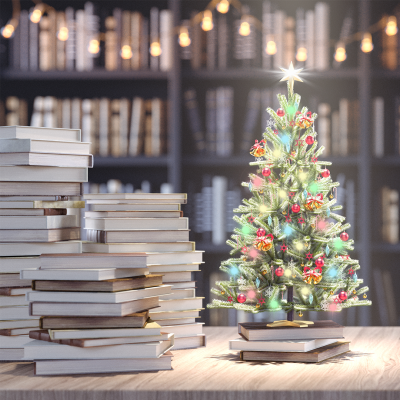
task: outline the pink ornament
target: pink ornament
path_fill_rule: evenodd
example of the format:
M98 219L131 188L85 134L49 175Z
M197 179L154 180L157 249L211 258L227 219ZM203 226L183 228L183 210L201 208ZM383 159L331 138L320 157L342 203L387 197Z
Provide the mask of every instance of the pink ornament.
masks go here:
M349 235L345 232L342 232L340 235L340 239L343 241L347 241L349 239Z
M319 257L315 262L316 266L318 267L322 267L324 266L324 262L323 258Z
M341 301L343 301L347 299L347 297L348 297L346 292L345 291L341 291L338 296Z
M292 210L295 214L296 213L300 212L300 206L297 204L293 204L292 206Z
M305 141L307 144L308 145L312 145L314 143L314 139L313 137L309 135L309 136L306 137Z
M323 178L328 178L330 175L330 171L327 169L326 169L322 171L321 174Z
M285 111L281 108L280 107L277 111L277 115L280 117L283 117L285 115Z
M284 269L282 267L278 267L275 271L275 274L279 277L283 276L284 272Z
M257 236L260 237L265 236L266 232L265 229L261 228L260 227L257 231Z
M266 167L262 169L262 175L266 177L270 176L271 172L270 168Z
M246 297L245 295L241 293L241 295L240 293L237 297L237 301L240 303L244 303L246 301Z

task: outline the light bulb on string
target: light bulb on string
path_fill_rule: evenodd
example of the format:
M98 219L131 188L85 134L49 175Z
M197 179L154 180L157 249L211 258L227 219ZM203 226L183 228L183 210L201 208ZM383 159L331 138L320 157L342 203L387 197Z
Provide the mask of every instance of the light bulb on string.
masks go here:
M100 45L99 40L95 39L91 39L89 43L88 48L89 53L94 54L95 54L99 53L100 49ZM121 51L121 57L122 55L122 49Z
M30 18L31 22L35 23L39 23L43 14L43 10L42 7L38 6L36 6L30 15Z
M8 23L3 27L1 29L1 33L4 38L8 39L12 37L15 30L15 26L10 23Z
M361 42L361 50L365 53L371 52L373 50L374 46L372 42L372 38L371 34L367 32L368 33L364 33L363 38Z
M205 10L203 13L203 17L202 21L201 26L204 31L209 31L213 29L212 12L209 10Z
M276 44L274 40L267 40L267 42L265 50L268 55L272 55L276 54L277 50Z
M225 14L229 11L229 7L230 5L228 0L221 0L216 6L217 11L223 14Z
M343 43L338 43L334 57L337 62L343 62L347 57L345 47Z
M160 56L162 52L162 50L159 42L152 42L150 46L150 52L151 56L156 57Z
M243 18L242 17L242 21L239 28L239 34L242 36L249 36L251 32L251 28L249 22L248 22Z
M397 25L397 20L395 16L390 16L388 18L385 30L385 32L388 36L392 36L396 34L398 30Z
M190 40L188 29L185 27L181 27L180 30L178 41L180 46L183 47L188 47L191 43L191 38Z
M304 47L299 47L297 51L296 58L297 61L302 62L306 61L307 59L307 49Z
M132 53L131 47L128 45L123 45L121 49L121 53L120 53L122 58L126 60L131 59L133 54Z
M66 41L67 40L69 36L69 32L67 27L66 26L62 26L57 33L57 36L58 40L62 41Z

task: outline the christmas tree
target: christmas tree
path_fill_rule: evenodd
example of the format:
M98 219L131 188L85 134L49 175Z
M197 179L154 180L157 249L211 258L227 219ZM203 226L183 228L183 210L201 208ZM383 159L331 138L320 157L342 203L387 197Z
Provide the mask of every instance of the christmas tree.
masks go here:
M294 80L302 82L298 75L301 70L294 70L292 62L281 81L287 80L288 96L278 95L280 107L276 112L270 108L266 109L271 118L260 142L256 141L250 152L256 159L249 164L258 169L249 176L249 181L241 183L252 193L251 199L244 199L243 204L233 211L240 214L234 217L239 226L227 242L233 249L230 253L232 257L222 262L220 269L230 276L229 280L216 282L218 289L210 290L220 298L214 300L207 308L233 308L253 313L284 310L287 314L287 321L293 321L294 311L301 317L304 311L338 311L352 306L371 305L370 301L366 300L368 287L358 288L363 282L356 273L360 268L358 260L352 259L348 253L353 247L354 242L345 231L351 226L336 212L343 207L336 204L338 182L333 182L327 168L332 162L318 160L324 150L324 146L318 147L314 122L317 116L305 107L299 108L301 96L293 91ZM305 323L300 321L292 322L279 321L275 324L299 326Z

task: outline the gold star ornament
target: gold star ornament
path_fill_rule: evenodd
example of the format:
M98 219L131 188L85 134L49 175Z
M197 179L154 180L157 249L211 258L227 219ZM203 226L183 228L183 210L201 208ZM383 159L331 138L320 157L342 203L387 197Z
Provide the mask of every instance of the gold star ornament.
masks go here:
M293 66L293 64L291 61L289 68L289 69L280 68L285 74L285 76L280 80L282 81L286 81L286 79L289 83L290 91L292 95L293 93L294 80L301 82L303 82L301 78L297 75L303 70L303 68L295 70Z

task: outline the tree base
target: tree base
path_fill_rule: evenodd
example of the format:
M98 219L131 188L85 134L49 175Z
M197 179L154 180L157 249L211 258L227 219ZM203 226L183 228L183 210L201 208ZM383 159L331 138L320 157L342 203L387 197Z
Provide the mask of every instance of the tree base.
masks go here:
M275 321L273 323L267 324L267 327L273 328L276 327L281 327L288 326L302 328L307 327L314 324L314 322L310 321L304 321L296 320L292 321L284 320L279 320Z

